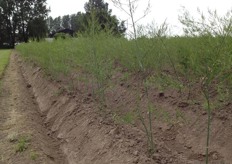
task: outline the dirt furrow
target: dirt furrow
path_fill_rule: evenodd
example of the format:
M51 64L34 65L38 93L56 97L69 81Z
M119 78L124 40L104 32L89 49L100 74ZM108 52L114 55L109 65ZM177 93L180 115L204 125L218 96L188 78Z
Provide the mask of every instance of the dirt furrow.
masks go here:
M14 55L11 55L9 66L6 70L2 83L0 95L0 163L7 164L28 164L35 163L42 164L40 163L53 164L62 164L66 163L62 154L60 150L60 143L54 138L48 136L49 132L43 125L43 118L39 111L38 106L32 93L30 85L26 83L24 79L20 70L20 65L16 61Z

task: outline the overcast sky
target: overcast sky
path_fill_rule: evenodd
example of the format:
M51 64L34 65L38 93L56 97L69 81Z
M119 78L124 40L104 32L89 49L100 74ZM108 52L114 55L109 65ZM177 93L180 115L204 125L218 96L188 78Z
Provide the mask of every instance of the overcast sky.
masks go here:
M225 14L228 10L232 9L232 0L151 0L151 11L148 16L144 19L139 22L142 24L152 23L153 19L156 23L160 24L166 20L168 24L170 24L176 31L180 30L180 25L178 22L178 17L181 13L182 6L192 13L192 15L196 14L197 8L199 8L203 11L207 11L207 9L217 10L219 14ZM87 0L47 0L47 4L51 9L50 16L54 17L61 16L68 14L72 14L76 13L80 11L84 12L84 4L89 1ZM127 20L128 16L122 11L114 7L110 0L105 0L105 2L109 3L109 8L112 9L114 15L117 15L119 19L123 20ZM136 17L139 18L142 14L147 4L147 0L140 0L140 2L138 5L138 9L136 13ZM129 0L120 0L125 3Z

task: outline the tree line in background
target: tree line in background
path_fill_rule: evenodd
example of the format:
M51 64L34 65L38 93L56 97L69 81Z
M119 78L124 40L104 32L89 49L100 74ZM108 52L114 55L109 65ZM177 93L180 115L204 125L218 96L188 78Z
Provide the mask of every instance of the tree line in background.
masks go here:
M85 13L79 12L76 14L60 16L55 18L49 17L47 20L48 27L49 33L53 33L59 30L59 29L63 29L65 28L74 30L77 33L81 33L88 32L92 23L94 23L90 21L94 18L94 20L98 27L98 31L102 31L103 30L112 32L112 34L119 36L123 35L126 30L125 26L124 21L119 21L115 15L112 15L112 10L108 8L108 3L104 3L104 1L102 0L89 0L89 2L85 4L84 9L85 9Z
M108 3L105 3L104 0L90 0L84 5L85 13L79 12L76 14L61 16L54 18L48 16L49 10L46 5L46 0L0 0L0 47L14 47L16 42L28 42L30 38L38 41L42 38L46 37L49 34L54 33L61 29L71 29L77 33L86 33L94 23L98 31L105 31L110 32L114 35L121 36L125 33L126 29L123 21L119 21L115 15L112 15L112 10L108 8Z
M28 42L29 38L31 37L35 38L39 38L44 37L47 31L46 25L46 21L45 20L49 11L46 6L46 0L0 0L0 47L14 47L15 43L19 41Z

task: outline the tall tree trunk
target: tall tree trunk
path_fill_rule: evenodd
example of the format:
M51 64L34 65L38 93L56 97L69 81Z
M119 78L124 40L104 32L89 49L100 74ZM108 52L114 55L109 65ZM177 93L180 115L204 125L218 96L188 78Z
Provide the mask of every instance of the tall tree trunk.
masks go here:
M7 21L7 28L8 38L8 42L10 46L9 48L14 48L14 44L15 36L14 37L13 32L12 28L13 30L11 22L10 17L9 18Z

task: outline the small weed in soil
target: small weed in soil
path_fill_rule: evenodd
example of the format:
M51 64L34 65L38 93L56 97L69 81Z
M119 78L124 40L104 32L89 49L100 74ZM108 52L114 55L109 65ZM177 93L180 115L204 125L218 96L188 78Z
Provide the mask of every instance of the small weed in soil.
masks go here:
M20 137L20 138L17 143L15 150L17 152L21 152L25 151L28 147L28 146L30 139L27 137L24 136Z
M36 160L38 158L38 154L33 150L31 150L30 155L30 159L32 160Z

